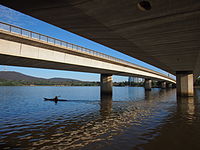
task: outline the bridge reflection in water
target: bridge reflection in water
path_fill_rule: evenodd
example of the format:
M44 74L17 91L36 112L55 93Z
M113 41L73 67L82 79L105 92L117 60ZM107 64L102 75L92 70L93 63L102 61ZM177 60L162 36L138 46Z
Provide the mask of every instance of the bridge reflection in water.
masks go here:
M152 134L153 134L157 135L147 143L145 144L140 144L136 146L146 150L160 149L164 150L175 149L189 150L187 149L198 150L200 149L199 139L200 137L200 127L199 129L200 123L200 89L195 89L195 96L193 97L179 97L179 95L176 99L177 101L176 105L173 106L168 110L172 112L165 119L162 124L159 125L156 130L153 130Z
M112 110L112 95L108 94L101 94L100 107L100 112L102 116L105 116L110 114Z
M193 121L194 119L195 121L196 116L195 118L195 113L198 112L198 107L195 107L198 105L198 101L196 97L195 98L193 97L177 97L177 112L179 112L182 117L186 117L186 120L189 122Z
M122 117L127 121L125 126L129 125L128 133L123 133L118 137L113 137L113 143L118 143L122 148L121 144L123 143L124 137L127 136L126 139L131 138L128 140L130 143L127 142L126 149L136 148L148 150L163 149L163 150L176 149L189 150L187 149L200 150L200 144L198 143L200 136L200 128L199 130L200 122L200 90L196 89L194 97L176 97L174 94L174 90L167 90L159 89L161 90L145 91L144 97L145 95L145 103L143 100L142 105L143 107L147 106L146 112L144 114L144 110L141 110L141 105L138 105L142 102L134 102L135 107L139 108L142 113L145 117L142 119L147 118L153 114L155 117L161 117L159 118L153 118L153 120L147 120L157 125L153 129L151 123L140 120L139 123L141 125L146 123L147 125L151 126L149 129L144 129L146 133L140 132L142 133L135 133L130 131L138 130L136 126L136 122L137 119L133 117L133 112L131 113L123 112L123 115L116 119L115 123L119 121ZM111 115L112 111L112 100L111 96L106 95L102 96L101 103L101 108L100 112L104 117L107 115ZM135 143L130 140L133 136L137 135L138 134L145 140L144 144ZM159 109L163 109L165 116L161 113L157 116L154 114L154 110L157 114L160 110ZM107 148L114 148L114 144L110 144ZM135 114L142 115L136 110L134 110ZM131 121L126 120L128 116ZM127 110L131 109L130 104ZM165 120L159 120L163 118ZM132 127L129 127L131 123ZM132 121L135 123L133 125ZM155 109L158 109L156 112ZM122 139L123 142L120 142Z

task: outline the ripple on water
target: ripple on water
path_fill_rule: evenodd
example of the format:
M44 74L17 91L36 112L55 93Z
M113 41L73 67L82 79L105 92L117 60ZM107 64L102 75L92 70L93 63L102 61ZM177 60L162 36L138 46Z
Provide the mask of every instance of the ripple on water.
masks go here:
M10 95L4 96L4 100L0 102L1 114L0 135L0 147L6 148L45 149L60 149L64 150L77 149L81 149L86 150L91 149L95 150L118 149L150 149L153 147L157 147L161 149L166 147L159 147L159 142L166 144L172 141L165 140L169 138L168 132L181 140L181 136L187 139L186 136L182 136L180 129L187 131L188 134L199 138L200 130L199 131L200 120L199 101L196 102L192 101L179 104L176 103L175 91L173 90L166 91L155 89L145 94L143 89L131 88L116 88L114 91L118 93L114 96L115 99L111 102L107 99L108 103L99 102L97 94L99 89L95 87L93 88L82 87L70 89L71 88L66 88L48 87L49 91L43 87L35 87L35 88L24 87L25 89L18 91L14 88ZM45 102L40 99L40 97L53 97L50 95L58 95L53 91L62 93L68 93L62 97L68 97L69 100L71 95L71 100L66 103L59 103L55 104L50 102ZM88 95L81 97L78 97L77 90L83 93L87 91ZM13 103L12 95L18 95L15 101L21 101L17 104ZM26 97L26 88L31 91L28 98ZM7 106L10 100L9 107L5 107ZM92 90L92 92L88 92L88 90ZM91 98L87 100L87 96ZM41 88L42 93L39 92ZM178 138L175 134L179 135ZM71 92L65 92L69 90ZM131 93L137 93L134 95ZM197 147L198 145L193 144ZM167 148L172 148L168 146Z

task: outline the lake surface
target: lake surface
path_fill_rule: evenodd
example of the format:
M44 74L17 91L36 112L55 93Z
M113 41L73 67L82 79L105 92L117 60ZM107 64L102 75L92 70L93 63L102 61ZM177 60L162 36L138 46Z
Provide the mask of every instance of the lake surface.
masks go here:
M39 87L0 87L0 149L20 149L36 150L40 149L49 150L53 149L57 150L148 150L200 150L200 89L195 89L195 98L184 98L176 100L176 89L162 90L156 87L150 91L146 91L141 87L113 87L113 98L105 96L100 100L99 87L54 87L43 86ZM47 97L51 98L57 95L70 101L56 103L49 101L44 101L42 97Z

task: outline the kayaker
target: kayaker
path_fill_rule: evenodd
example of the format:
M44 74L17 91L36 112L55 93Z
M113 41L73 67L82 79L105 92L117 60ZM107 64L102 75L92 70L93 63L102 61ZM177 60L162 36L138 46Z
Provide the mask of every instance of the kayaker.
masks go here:
M58 101L58 97L56 95L54 99L56 101Z

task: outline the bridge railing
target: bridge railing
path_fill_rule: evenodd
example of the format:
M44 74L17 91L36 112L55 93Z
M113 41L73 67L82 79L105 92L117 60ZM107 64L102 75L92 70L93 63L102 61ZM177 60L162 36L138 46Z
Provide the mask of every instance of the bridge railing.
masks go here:
M0 29L13 33L21 35L27 37L35 39L49 43L60 46L68 48L74 50L90 54L91 55L92 55L108 59L114 61L129 64L129 65L133 64L117 58L101 53L87 48L64 41L54 38L38 33L25 29L12 25L6 23L0 22Z
M6 31L17 34L30 38L35 39L52 44L74 50L80 52L86 53L91 55L99 57L112 61L128 65L133 67L137 67L141 69L142 67L142 69L147 71L148 69L145 68L140 66L121 59L116 58L90 49L80 46L64 41L51 37L38 33L25 29L12 25L2 22L0 22L0 29ZM158 74L164 76L168 77L166 75L153 71L150 72L153 73Z

